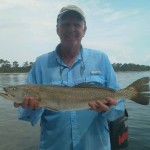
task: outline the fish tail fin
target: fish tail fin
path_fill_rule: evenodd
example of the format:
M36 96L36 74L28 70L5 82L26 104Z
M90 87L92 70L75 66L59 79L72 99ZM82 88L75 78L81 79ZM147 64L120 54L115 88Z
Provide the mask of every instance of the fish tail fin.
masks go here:
M149 84L150 78L148 77L144 77L142 78L137 80L127 87L128 88L133 88L135 90L136 94L131 99L137 103L144 105L148 105L150 101L150 88L148 82Z

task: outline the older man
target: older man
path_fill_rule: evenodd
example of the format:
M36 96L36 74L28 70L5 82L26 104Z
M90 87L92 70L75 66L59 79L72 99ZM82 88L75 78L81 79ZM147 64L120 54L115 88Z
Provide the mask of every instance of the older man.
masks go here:
M58 44L55 50L51 52L42 55L37 58L34 65L31 70L28 76L27 82L35 84L45 84L67 86L73 86L82 83L96 84L97 85L117 89L119 88L114 71L110 63L106 54L99 50L99 51L85 48L80 44L87 30L85 17L83 11L78 7L74 5L69 5L62 8L58 14L57 23L57 33L60 39L60 44ZM19 119L29 121L34 125L41 117L41 131L39 149L42 150L111 150L109 133L108 122L114 120L123 114L124 108L123 101L119 100L118 102L112 98L108 97L106 99L109 105L104 104L99 100L89 103L91 110L65 111L54 111L48 110L44 108L38 108L38 101L33 97L26 97L22 104L19 108L20 114ZM15 104L16 106L19 104Z

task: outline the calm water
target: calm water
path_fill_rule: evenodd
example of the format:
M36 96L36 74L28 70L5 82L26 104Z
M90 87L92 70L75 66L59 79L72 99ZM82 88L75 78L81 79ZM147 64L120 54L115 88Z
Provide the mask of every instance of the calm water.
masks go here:
M36 150L38 149L39 137L39 124L38 124L34 127L31 126L30 123L22 121L18 121L17 118L17 109L14 108L12 103L9 101L7 101L0 97L0 150ZM150 105L148 106L143 106L127 100L125 104L129 114L129 118L128 122L129 128L129 135L130 141L129 150L150 150ZM139 78L146 76L150 76L150 72L119 72L118 74L117 72L118 78L118 79L122 88L126 87L128 85L132 82ZM1 92L3 86L20 84L24 84L27 74L0 74L0 90Z

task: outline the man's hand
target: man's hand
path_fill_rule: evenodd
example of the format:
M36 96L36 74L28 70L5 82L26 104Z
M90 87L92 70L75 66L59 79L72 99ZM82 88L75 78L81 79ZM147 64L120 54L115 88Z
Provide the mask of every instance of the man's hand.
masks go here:
M16 103L15 101L14 106L15 108L16 106L16 108L20 106L22 106L24 108L37 109L39 107L38 104L38 100L34 97L25 97L22 103Z
M103 111L108 111L110 106L113 105L117 105L117 100L110 97L108 97L107 96L106 101L109 103L105 104L100 100L98 100L95 102L96 101L90 102L87 104L89 105L91 110L94 110L98 112Z

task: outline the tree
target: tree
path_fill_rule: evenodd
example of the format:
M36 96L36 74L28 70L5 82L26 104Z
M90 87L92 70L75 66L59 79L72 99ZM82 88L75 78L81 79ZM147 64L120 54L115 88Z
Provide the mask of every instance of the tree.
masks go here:
M0 59L0 66L2 66L4 62L4 60L2 59Z
M1 67L4 67L11 68L11 65L9 61L7 60L5 60L2 65Z
M29 65L30 66L32 67L34 63L35 62L30 62Z
M16 61L14 61L12 67L14 68L18 68L19 66L18 62Z
M24 62L22 67L28 67L29 65L28 61L26 61Z

